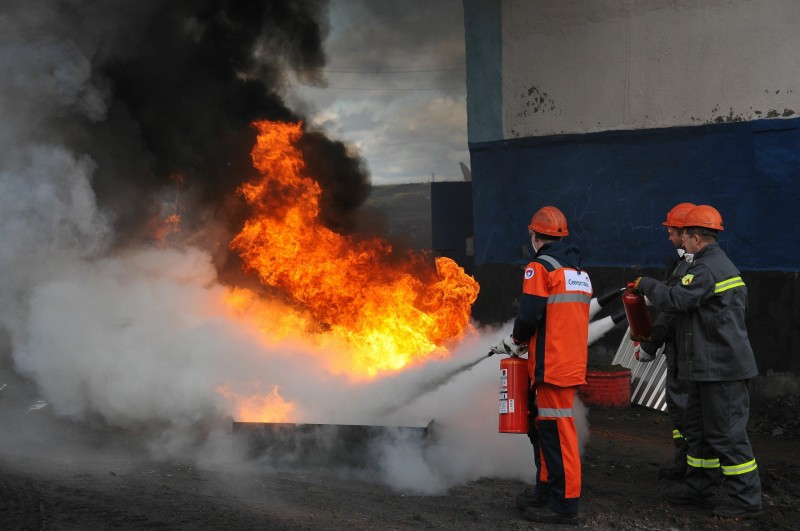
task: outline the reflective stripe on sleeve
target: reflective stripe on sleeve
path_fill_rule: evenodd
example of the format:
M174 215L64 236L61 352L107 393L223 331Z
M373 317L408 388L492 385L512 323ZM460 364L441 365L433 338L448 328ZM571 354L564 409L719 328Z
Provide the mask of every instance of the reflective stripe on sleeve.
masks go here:
M733 288L738 287L745 286L745 284L739 275L726 280L719 282L715 284L715 293L720 293Z
M682 439L683 437L679 430L675 429L673 431L672 437L673 435L673 439Z

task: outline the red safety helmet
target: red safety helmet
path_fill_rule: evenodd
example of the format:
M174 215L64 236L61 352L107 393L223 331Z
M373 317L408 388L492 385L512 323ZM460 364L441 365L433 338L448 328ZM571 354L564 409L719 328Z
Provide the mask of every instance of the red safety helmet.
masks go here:
M568 236L567 222L566 218L562 212L557 208L553 206L545 206L536 212L533 216L530 224L527 228L538 233L554 237Z
M684 221L686 216L690 210L696 206L694 203L680 203L672 208L667 214L666 221L661 225L682 228L685 226Z
M700 205L689 210L684 220L684 227L699 227L721 231L724 230L722 223L722 216L715 208L708 205Z

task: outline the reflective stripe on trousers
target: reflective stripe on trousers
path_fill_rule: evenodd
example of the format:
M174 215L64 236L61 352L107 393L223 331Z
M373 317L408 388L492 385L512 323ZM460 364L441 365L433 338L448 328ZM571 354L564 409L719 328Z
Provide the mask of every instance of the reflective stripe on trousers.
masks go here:
M722 473L727 476L737 475L753 471L757 469L757 465L755 459L738 465L722 466Z
M707 459L697 458L687 455L687 465L691 467L711 469L720 467L719 458Z
M539 417L546 417L561 418L572 417L574 416L572 408L559 409L555 408L541 408L541 407L537 409Z
M718 484L718 473L714 471L716 462L725 479L722 485L723 494L737 506L756 509L762 507L761 484L755 458L746 431L749 414L749 395L745 380L729 381L689 382L687 407L684 414L684 425L683 433L689 446L687 461L688 466L686 478L687 486L697 494L706 497L710 496Z

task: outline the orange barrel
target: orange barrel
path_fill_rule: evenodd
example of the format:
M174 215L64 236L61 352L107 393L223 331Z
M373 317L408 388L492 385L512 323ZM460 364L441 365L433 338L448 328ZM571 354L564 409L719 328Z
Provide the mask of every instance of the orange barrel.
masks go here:
M499 433L528 433L528 394L530 383L527 367L527 359L513 356L501 360L500 364L499 411Z
M627 289L622 296L622 300L630 329L631 336L638 337L649 337L652 332L652 318L644 297L637 291L633 287L633 283L629 283Z

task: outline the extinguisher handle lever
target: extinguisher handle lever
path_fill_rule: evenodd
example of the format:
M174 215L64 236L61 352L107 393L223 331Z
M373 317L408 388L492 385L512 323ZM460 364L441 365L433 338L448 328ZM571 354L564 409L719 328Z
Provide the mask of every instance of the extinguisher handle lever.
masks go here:
M504 354L508 355L508 356L513 358L517 358L521 357L521 355L517 353L502 353ZM494 355L497 352L493 351L489 351L486 357L490 357ZM501 353L497 353L500 354L502 354Z

